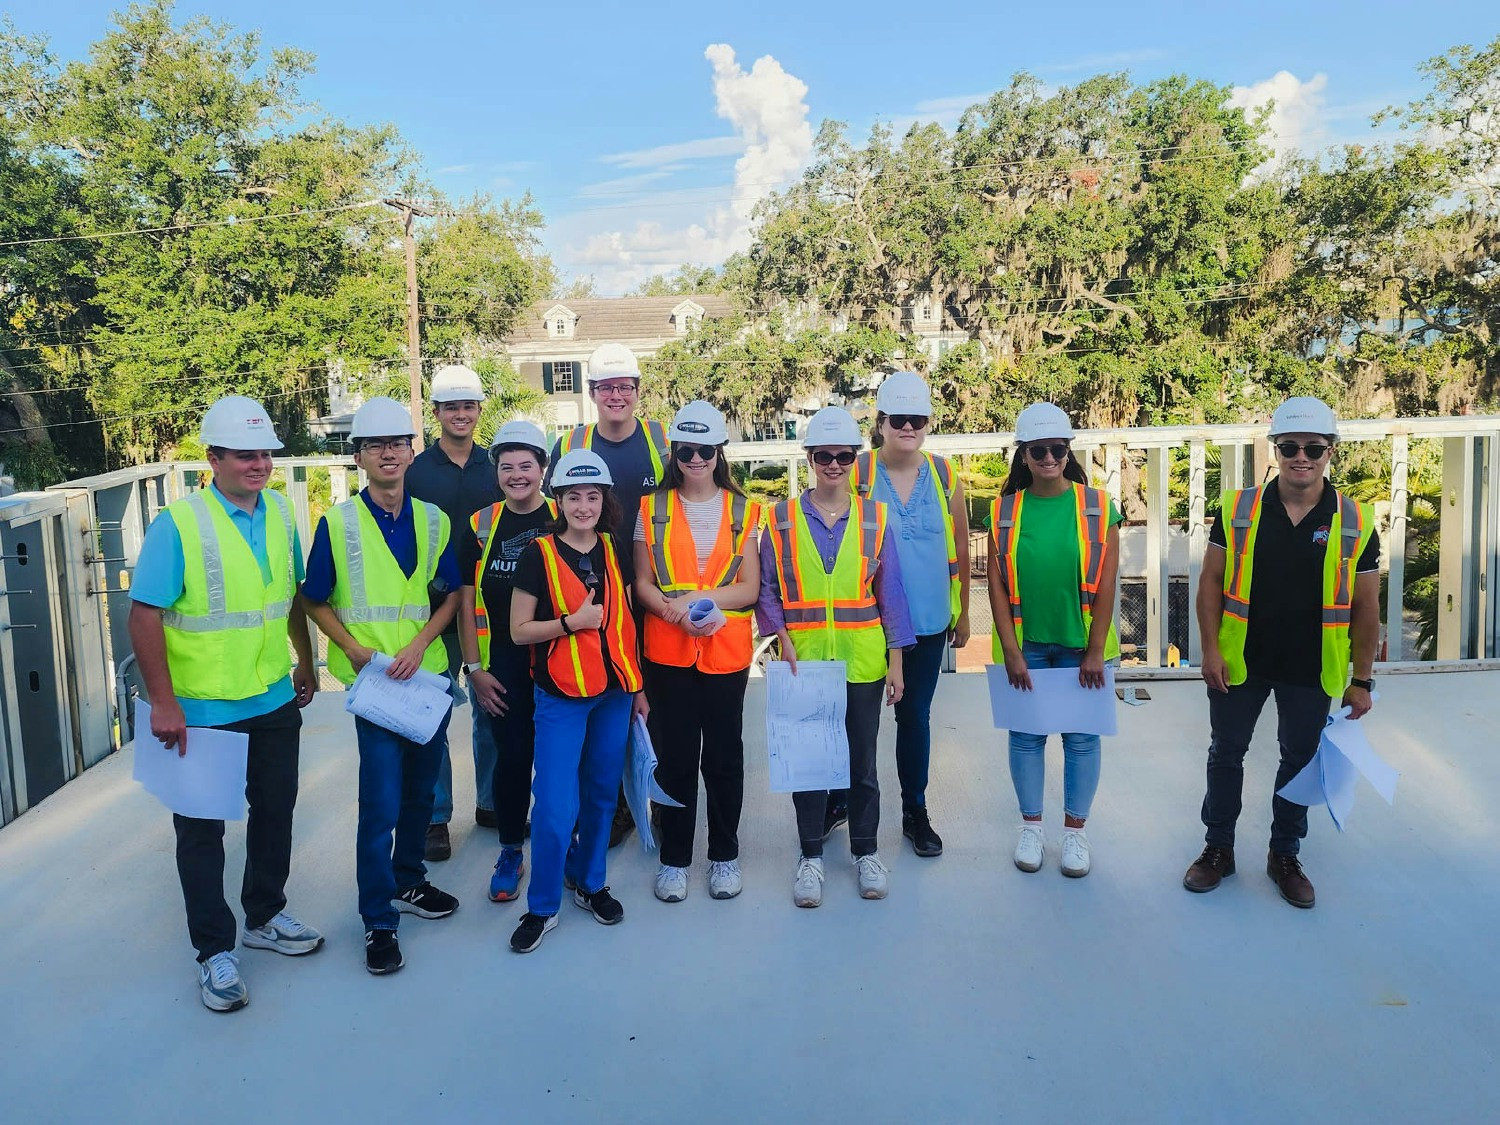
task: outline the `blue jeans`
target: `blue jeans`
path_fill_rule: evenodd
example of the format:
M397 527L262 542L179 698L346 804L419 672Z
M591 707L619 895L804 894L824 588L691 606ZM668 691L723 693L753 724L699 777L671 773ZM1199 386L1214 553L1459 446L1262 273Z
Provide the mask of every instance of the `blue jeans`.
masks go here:
M1064 814L1080 820L1087 819L1098 784L1101 764L1100 737L1093 734L1063 733L1061 737L1064 750ZM1009 759L1012 778L1022 816L1035 818L1042 814L1045 773L1045 736L1012 730L1009 734ZM1049 643L1023 642L1022 652L1029 668L1078 668L1081 664L1085 650Z
M426 881L424 858L426 831L431 817L432 797L441 749L446 745L446 733L451 711L443 719L433 738L424 744L416 743L356 716L355 721L359 761L356 869L360 914L367 929L397 929L399 914L390 901L401 891Z
M449 674L454 677L455 686L453 692L456 706L462 706L466 699L471 708L471 717L473 726L472 743L475 771L476 805L485 810L493 810L492 782L497 754L489 718L477 704L473 684L467 685L467 694L456 687L457 670L462 664L461 655L455 638L449 651L450 663ZM432 824L445 824L451 821L454 810L452 767L445 734L439 766L439 774L435 784Z
M904 693L894 708L896 731L896 759L903 809L925 807L925 794L928 782L931 745L930 720L931 705L938 682L947 641L946 632L917 637L915 646L903 654Z
M564 870L579 888L591 894L606 884L606 858L626 755L633 696L617 687L585 700L558 696L537 687L535 691L535 739L532 871L527 894L528 912L543 916L556 915L561 905ZM579 835L576 847L571 846L575 824Z

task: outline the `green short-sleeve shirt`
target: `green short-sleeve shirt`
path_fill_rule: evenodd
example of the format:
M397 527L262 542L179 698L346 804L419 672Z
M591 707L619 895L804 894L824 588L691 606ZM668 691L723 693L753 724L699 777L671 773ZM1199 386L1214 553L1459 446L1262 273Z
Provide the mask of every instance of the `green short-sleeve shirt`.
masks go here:
M1016 562L1024 612L1023 633L1027 642L1052 643L1080 649L1088 646L1079 603L1080 561L1076 502L1072 490L1055 497L1041 497L1028 490L1024 499L1016 553ZM1119 525L1123 517L1112 499L1109 504L1109 526Z

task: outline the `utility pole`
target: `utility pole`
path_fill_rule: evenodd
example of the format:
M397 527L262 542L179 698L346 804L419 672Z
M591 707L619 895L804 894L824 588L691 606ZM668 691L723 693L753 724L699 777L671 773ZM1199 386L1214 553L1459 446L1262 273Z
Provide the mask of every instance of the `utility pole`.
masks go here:
M400 212L403 223L407 305L407 333L408 337L410 410L415 436L412 443L419 452L422 448L423 410L418 287L413 222L416 217L430 217L435 213L407 199L389 198L382 202Z

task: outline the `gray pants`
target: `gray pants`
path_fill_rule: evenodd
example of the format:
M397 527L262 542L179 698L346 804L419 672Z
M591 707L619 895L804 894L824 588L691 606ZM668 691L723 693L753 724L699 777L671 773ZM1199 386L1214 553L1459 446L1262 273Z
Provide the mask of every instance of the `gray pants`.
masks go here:
M846 727L850 751L849 828L851 852L856 857L877 851L880 795L877 774L876 748L885 684L881 681L847 684ZM828 802L828 791L806 791L792 794L803 856L814 858L823 855L823 831Z

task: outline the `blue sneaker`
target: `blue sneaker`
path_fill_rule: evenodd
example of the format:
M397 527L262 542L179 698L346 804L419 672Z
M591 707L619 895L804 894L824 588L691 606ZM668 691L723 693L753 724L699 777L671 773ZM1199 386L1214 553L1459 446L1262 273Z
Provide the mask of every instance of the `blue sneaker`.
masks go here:
M521 848L504 847L496 863L490 883L489 894L490 900L496 902L508 902L517 898L520 878L525 872L524 854Z

